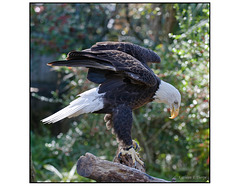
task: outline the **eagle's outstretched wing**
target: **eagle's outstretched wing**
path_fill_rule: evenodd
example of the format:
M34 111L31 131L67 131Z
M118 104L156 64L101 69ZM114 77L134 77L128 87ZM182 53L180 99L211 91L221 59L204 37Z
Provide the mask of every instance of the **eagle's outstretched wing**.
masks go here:
M157 80L155 75L149 67L138 60L132 56L124 52L117 50L97 50L93 51L88 49L79 52L77 51L70 52L67 57L67 60L59 61L48 63L48 65L53 66L57 66L80 67L84 67L91 68L88 75L88 79L96 83L102 83L107 79L111 78L111 75L120 77L124 78L128 78L132 79L136 83L143 84L151 87L157 85Z

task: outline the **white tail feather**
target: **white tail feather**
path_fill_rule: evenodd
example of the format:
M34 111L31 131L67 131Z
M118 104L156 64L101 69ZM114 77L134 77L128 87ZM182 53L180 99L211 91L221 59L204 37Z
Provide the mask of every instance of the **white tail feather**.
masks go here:
M78 116L81 114L87 113L91 113L99 110L103 108L103 97L104 93L100 94L98 94L98 88L93 88L79 95L80 97L74 100L66 107L52 115L42 120L41 121L48 124L57 122L67 117L69 118Z

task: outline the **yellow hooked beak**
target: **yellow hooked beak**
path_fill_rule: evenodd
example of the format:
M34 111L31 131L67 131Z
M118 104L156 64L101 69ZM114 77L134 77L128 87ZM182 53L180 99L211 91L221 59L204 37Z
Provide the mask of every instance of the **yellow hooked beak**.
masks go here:
M177 109L175 110L174 106L171 110L171 117L168 118L173 119L177 117L179 112L179 109Z

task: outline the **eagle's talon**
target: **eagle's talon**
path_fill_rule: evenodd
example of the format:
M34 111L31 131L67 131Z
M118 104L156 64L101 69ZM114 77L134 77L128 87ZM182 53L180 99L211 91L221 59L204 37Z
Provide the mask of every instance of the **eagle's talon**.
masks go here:
M121 160L122 158L121 159L122 154L121 151L118 155L118 159Z
M121 164L122 162L122 157L121 159L122 154L121 151L118 155L118 159Z
M119 154L118 157L122 155L129 154L131 156L133 163L135 166L136 169L136 162L137 162L142 165L144 165L143 161L140 160L139 155L135 150L133 146L130 146L130 147L123 149L121 149Z

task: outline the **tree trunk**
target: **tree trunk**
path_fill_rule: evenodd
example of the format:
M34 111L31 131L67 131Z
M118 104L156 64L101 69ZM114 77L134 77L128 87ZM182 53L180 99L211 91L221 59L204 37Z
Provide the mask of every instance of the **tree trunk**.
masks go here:
M77 164L77 173L82 176L88 178L95 180L98 182L171 182L165 180L153 177L141 171L134 168L123 165L119 163L102 160L99 158L90 153L86 153L85 156L81 156L78 161Z

